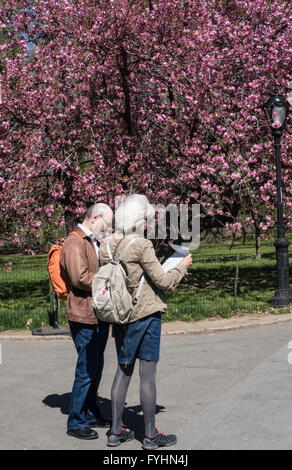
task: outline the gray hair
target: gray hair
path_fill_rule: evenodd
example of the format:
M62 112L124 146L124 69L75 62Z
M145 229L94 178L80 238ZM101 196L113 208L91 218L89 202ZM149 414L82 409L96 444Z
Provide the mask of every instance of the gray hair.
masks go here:
M92 205L88 208L88 209L85 215L85 220L88 219L90 219L92 216L97 215L102 217L106 217L111 210L109 206L107 204L103 203L97 203Z
M132 233L142 225L145 219L149 218L153 216L155 212L153 208L150 204L146 196L139 194L133 194L128 197L122 202L118 208L115 213L115 227L116 231L120 232L124 232L126 234Z

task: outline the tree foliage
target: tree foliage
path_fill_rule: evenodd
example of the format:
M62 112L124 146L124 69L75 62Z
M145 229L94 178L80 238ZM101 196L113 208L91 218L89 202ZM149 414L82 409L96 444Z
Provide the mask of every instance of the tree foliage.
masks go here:
M0 213L10 231L15 223L39 238L42 228L54 218L60 226L83 214L87 203L101 200L113 205L115 197L134 191L146 193L152 202L180 202L199 203L205 215L232 229L255 225L262 234L274 226L276 193L273 142L261 108L272 92L286 94L289 82L292 78L292 6L290 0L77 0L12 0L2 3L1 72L2 94L1 112ZM292 175L290 118L283 140L283 167L284 193L288 222L292 224Z

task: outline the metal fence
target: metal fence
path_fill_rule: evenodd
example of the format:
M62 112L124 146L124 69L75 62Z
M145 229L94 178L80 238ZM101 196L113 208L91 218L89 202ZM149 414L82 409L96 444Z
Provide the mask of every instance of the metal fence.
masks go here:
M269 302L276 288L276 272L275 255L271 253L264 254L258 261L245 255L232 252L230 255L216 255L193 256L193 266L175 291L167 292L168 307L165 319L197 320L206 317L219 315L224 317L243 312L249 312L269 310ZM51 323L54 309L53 299L48 278L45 255L40 261L29 257L23 262L7 262L0 266L0 329L7 329L28 327L32 328ZM59 323L65 322L66 316L66 302L59 302Z
M270 302L276 288L276 270L275 259L274 255L266 254L259 260L243 255L233 254L227 255L220 255L216 258L212 255L199 258L194 257L193 269L173 293L167 295L168 299L168 313L173 319L176 315L181 319L199 319L218 315L226 317L239 313L270 310Z
M28 327L32 328L51 323L54 307L53 303L54 297L50 287L46 263L46 259L36 261L29 256L24 262L13 262L10 266L8 261L0 269L0 329L11 329ZM64 302L60 302L59 315L61 322L65 321L65 314L66 306Z

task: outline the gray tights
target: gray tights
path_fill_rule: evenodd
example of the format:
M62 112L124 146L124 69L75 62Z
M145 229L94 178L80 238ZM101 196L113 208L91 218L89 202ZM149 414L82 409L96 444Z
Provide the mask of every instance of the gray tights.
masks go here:
M146 436L151 437L156 433L155 426L156 396L156 371L157 363L140 359L140 365L139 363L140 386L140 401L144 416L145 434ZM128 388L134 369L135 364L125 367L118 364L111 391L112 417L112 433L120 433L122 429L122 417Z

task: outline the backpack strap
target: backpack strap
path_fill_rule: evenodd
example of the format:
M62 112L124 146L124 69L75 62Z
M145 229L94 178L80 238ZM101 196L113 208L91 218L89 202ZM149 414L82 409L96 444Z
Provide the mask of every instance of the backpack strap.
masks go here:
M121 254L118 259L118 263L120 263L123 257L130 246L134 242L138 239L142 239L140 236L139 238L135 238L129 241L121 253Z
M133 300L133 301L134 306L137 302L143 285L144 281L145 277L144 279L144 274L141 275L143 276L141 276L137 290Z
M113 259L110 247L110 238L108 237L105 239L108 253L109 257L111 262L113 262Z
M141 276L137 290L133 300L133 301L134 306L137 302L144 282L144 274L141 275L143 276ZM123 250L119 258L118 259L118 263L120 263L123 257L130 246L134 242L138 239L142 239L140 236L139 238L135 238L128 242L124 249Z

